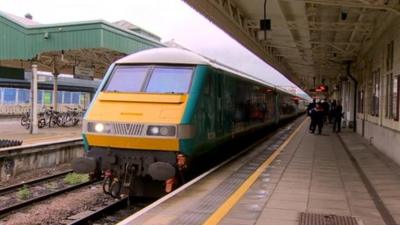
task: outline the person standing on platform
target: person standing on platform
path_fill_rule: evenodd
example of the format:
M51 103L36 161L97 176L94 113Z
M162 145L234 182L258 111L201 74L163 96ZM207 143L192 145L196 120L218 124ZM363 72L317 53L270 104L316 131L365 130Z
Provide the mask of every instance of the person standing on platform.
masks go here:
M333 132L339 133L341 130L341 123L343 116L342 107L340 102L338 102L337 105L334 110L333 115L334 122L333 127Z
M329 111L330 107L327 99L325 99L321 104L322 107L324 112L323 120L324 124L327 124L328 123L328 119Z
M313 124L314 126L313 120L312 116L311 118L312 113L315 109L316 105L316 99L313 99L313 102L308 105L307 108L307 115L310 116L311 120L310 127L309 125L309 130L312 131L313 129Z
M324 117L325 115L324 110L321 104L319 102L316 106L315 111L314 109L311 115L312 124L312 128L311 133L315 133L315 130L318 126L318 134L321 134L324 122Z
M329 124L333 124L334 120L334 114L336 107L336 100L333 100L330 106L329 117Z

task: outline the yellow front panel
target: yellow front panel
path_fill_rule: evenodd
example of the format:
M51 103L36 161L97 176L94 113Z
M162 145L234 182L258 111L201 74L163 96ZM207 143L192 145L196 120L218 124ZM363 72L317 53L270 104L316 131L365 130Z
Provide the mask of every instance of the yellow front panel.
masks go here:
M117 93L101 92L88 112L86 116L86 121L102 121L108 123L152 124L166 125L175 125L180 123L186 106L188 96L185 94L162 94L140 93ZM87 133L88 144L92 146L97 146L132 149L148 149L178 151L179 147L179 143L178 139L150 137L145 136L141 137L132 137L112 135Z
M164 124L179 124L182 118L186 105L187 99L187 95L161 94L146 94L140 93L136 94L118 93L100 93L87 115L86 118L89 121L112 121L116 122L139 123Z
M92 145L102 147L124 148L127 149L141 149L154 150L179 151L179 139L161 138L130 137L118 136L107 136L103 135L87 134L87 141Z

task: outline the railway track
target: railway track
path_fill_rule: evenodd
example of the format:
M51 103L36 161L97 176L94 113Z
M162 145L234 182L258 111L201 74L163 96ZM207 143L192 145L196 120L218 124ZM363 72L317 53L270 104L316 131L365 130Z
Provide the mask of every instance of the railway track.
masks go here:
M3 188L0 189L0 195L2 199L0 206L0 219L11 213L23 208L34 204L52 197L83 187L96 182L96 180L94 180L72 185L65 184L61 184L66 175L72 172L71 170L45 177L14 185ZM18 198L18 194L23 194L22 192L28 193L30 196L25 199ZM31 195L31 190L33 191Z
M158 199L154 198L134 198L128 199L128 197L123 197L123 198L110 202L106 206L98 207L92 210L86 211L70 217L71 218L76 218L67 224L70 225L78 225L101 224L108 224L112 223L113 224L117 222L122 220L154 202ZM108 220L112 217L112 221Z
M36 179L31 180L26 182L22 182L18 184L12 185L5 187L0 188L0 196L4 195L5 194L10 191L23 187L25 185L31 185L36 184L41 182L50 180L58 177L67 175L69 173L73 172L73 170L69 170L55 174L43 177Z
M119 210L126 208L128 205L128 197L123 197L125 198L120 199L117 201L113 202L108 205L96 210L91 213L89 213L85 216L70 223L69 225L84 225L89 224L94 221L98 220L105 216L109 215Z

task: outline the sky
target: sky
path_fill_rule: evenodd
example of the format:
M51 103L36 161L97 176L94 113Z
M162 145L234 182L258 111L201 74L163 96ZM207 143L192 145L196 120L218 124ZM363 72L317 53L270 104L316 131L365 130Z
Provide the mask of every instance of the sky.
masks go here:
M181 0L114 0L110 1L102 0L65 0L61 1L53 0L0 0L0 11L10 13L22 17L28 12L32 15L34 21L45 24L59 23L101 19L110 22L121 20L125 20L130 22L161 37L163 42L168 41L172 39L179 44L196 52L208 57L216 60L222 63L258 77L270 83L283 86L295 86L282 75L257 57Z

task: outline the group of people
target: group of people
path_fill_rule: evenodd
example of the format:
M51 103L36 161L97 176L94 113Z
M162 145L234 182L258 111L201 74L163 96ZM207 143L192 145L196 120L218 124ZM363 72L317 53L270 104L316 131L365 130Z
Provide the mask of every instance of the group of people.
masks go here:
M328 102L327 100L316 102L316 99L313 99L313 102L309 104L307 108L307 113L309 117L310 115L311 121L309 128L311 133L315 133L317 127L318 129L318 134L321 134L324 124L329 124L333 123L333 132L341 132L341 121L343 117L343 109L339 101L333 100L332 102Z

